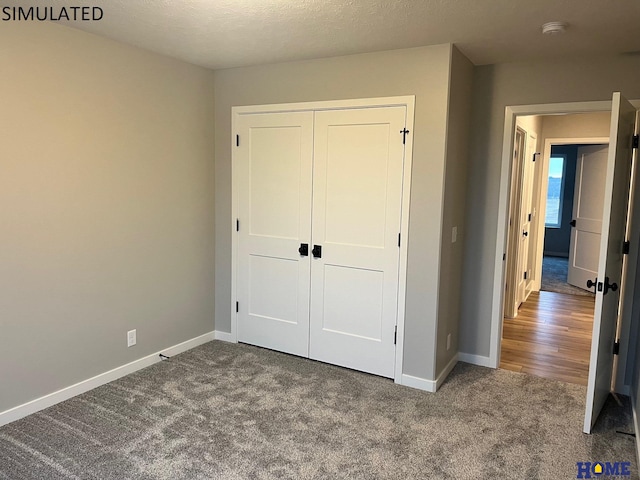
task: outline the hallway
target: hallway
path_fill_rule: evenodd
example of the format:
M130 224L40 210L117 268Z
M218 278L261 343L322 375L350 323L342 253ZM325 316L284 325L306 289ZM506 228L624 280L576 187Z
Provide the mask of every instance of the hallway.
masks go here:
M532 293L520 307L517 318L504 320L500 368L582 385L587 385L595 297L568 295L552 292L542 291Z

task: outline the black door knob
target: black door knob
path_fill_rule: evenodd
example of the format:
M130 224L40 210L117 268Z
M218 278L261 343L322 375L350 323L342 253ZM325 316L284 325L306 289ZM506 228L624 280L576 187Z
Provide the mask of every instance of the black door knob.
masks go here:
M617 283L609 283L609 277L605 277L604 288L604 292L602 293L606 295L609 290L613 291L617 291L618 287Z
M322 256L322 246L318 245L314 245L312 252L314 258L321 258Z
M305 243L301 243L301 244L298 250L301 256L308 256L308 249L309 245Z

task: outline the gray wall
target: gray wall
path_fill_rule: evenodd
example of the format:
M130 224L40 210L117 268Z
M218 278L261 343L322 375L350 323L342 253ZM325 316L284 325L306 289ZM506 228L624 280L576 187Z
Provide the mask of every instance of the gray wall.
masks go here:
M466 230L460 346L460 351L481 356L489 356L496 241L498 200L505 110L505 106L516 105L603 100L610 100L613 91L621 91L628 98L640 98L640 56L619 56L610 58L598 57L549 62L518 63L476 67L474 79L470 159L467 196Z
M449 78L451 45L436 46L262 66L215 71L216 145L216 330L229 332L231 319L231 245L232 239L231 198L231 106L406 95L416 95L411 202L405 332L404 373L433 380L435 368L434 342L438 303L439 254L441 235Z
M458 337L460 313L460 294L465 234L464 222L465 218L465 210L471 99L473 75L473 64L454 47L452 54L447 131L447 143L445 173L445 186L443 212L441 246L440 285L438 311L436 358L436 379L458 351ZM452 243L452 227L457 227L457 241ZM451 334L451 346L447 351L447 334Z
M568 257L571 232L571 227L570 223L572 218L577 158L577 145L552 146L551 155L565 155L566 161L564 176L564 189L562 193L562 201L561 224L559 228L545 228L544 243L544 254L555 256Z
M10 408L213 330L214 300L214 197L213 74L206 70L76 30L47 22L10 24L0 27L0 96L0 298L0 412ZM126 331L135 328L138 334L138 346L126 348Z

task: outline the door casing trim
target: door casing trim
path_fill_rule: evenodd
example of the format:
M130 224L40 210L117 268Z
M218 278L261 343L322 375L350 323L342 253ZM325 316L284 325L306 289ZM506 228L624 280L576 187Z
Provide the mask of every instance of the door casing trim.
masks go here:
M397 337L395 357L394 376L395 383L402 384L405 308L409 228L409 217L414 128L415 95L402 96L293 103L232 107L232 129L231 133L232 155L232 215L230 220L232 224L232 238L231 307L231 331L229 340L237 344L237 322L236 303L237 299L238 237L236 233L236 221L239 209L239 180L236 166L236 139L238 118L242 115L251 114L335 110L359 108L377 108L399 106L406 107L405 127L411 132L406 136L403 171L401 210L401 238L399 263L397 323Z
M514 145L516 122L518 116L564 114L585 113L611 111L612 101L592 101L590 102L579 102L514 106L506 106L503 136L502 158L500 175L498 211L498 219L496 233L496 248L494 260L494 270L493 291L491 313L491 324L489 362L490 368L498 368L500 361L500 355L504 308L504 285L506 272L503 257L507 252L508 245L507 240L509 208L509 188L511 184L512 166L512 153Z

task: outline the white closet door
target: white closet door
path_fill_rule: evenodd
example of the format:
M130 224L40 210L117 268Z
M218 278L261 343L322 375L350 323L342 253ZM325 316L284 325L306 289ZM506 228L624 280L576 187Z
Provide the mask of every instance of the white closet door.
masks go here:
M387 377L394 375L399 255L398 239L401 217L402 178L404 154L403 135L406 113L405 106L316 112L315 118L313 190L313 248L321 247L321 258L312 257L311 292L310 358Z
M238 243L238 340L244 342L302 356L308 356L310 272L310 258L299 253L300 244L310 243L311 229L311 188L313 145L313 112L240 115L238 121L239 142L236 167L239 171L239 219L240 225Z

